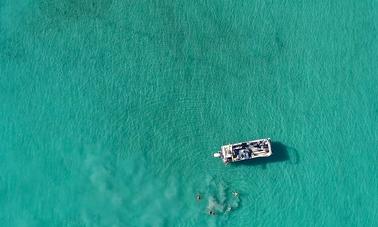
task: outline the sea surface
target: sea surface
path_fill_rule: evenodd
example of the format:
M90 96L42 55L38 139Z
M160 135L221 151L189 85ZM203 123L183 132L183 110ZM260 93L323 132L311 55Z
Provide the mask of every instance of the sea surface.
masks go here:
M0 226L195 226L378 226L378 2L369 0L281 1L256 0L250 1L197 1L59 0L0 0ZM224 144L266 137L273 138L273 157L227 166L211 156ZM211 208L217 215L207 215ZM232 192L240 192L238 197L233 197ZM194 199L198 192L202 200Z

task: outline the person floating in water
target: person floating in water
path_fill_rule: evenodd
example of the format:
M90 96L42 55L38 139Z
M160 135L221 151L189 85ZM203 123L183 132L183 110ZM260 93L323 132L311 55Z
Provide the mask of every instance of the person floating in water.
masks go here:
M196 199L197 201L201 200L201 196L198 192L196 195Z
M235 191L236 192L232 192L233 196L238 197L239 195L239 193Z

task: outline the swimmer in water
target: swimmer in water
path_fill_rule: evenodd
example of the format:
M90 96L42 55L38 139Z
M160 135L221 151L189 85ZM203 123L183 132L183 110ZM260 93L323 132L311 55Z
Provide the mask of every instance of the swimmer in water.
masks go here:
M239 195L239 193L237 192L232 192L233 196L238 197Z
M196 196L196 200L198 201L201 200L201 195L198 193Z
M209 215L215 215L215 212L212 210L210 210L209 213Z

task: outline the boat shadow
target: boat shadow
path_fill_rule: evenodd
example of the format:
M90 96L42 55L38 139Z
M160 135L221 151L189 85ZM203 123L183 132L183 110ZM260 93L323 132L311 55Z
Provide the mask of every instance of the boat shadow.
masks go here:
M270 157L264 158L260 158L244 161L238 163L236 164L245 165L251 165L249 166L261 165L265 166L265 165L273 163L290 161L291 163L296 164L299 162L298 151L294 148L290 148L293 154L289 156L288 149L289 147L286 146L280 142L273 142L271 143L272 147L272 154ZM294 159L296 160L291 160Z

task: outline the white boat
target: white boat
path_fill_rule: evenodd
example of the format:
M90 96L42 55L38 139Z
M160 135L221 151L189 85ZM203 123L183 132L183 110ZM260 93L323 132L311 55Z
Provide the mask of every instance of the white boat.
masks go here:
M265 139L261 139L244 142L233 144L225 145L221 147L221 151L214 153L214 157L222 159L224 163L229 163L236 162L258 158L263 157L267 157L271 156L272 152L271 145L271 141L269 137Z

